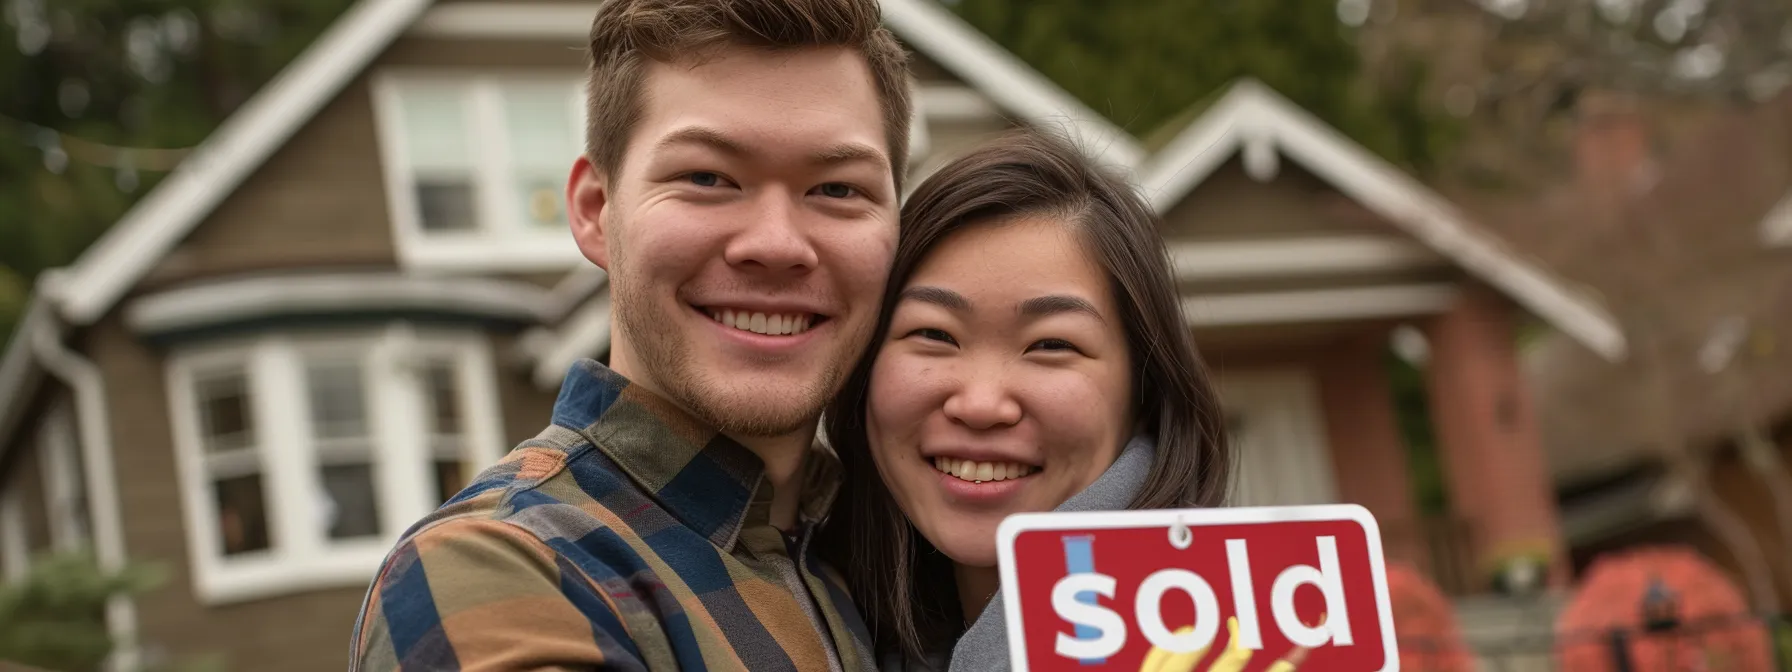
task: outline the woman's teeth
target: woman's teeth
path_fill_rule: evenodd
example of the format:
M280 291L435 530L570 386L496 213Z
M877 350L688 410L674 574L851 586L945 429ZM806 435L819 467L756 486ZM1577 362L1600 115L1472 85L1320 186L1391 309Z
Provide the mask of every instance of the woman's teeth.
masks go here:
M991 482L1024 477L1038 470L1037 468L1026 464L1006 462L978 462L947 457L935 457L932 464L937 470L963 480L975 482Z
M708 314L719 323L737 329L764 335L791 335L803 333L810 328L814 316L810 314L772 314L757 312L736 311L729 309L709 309Z

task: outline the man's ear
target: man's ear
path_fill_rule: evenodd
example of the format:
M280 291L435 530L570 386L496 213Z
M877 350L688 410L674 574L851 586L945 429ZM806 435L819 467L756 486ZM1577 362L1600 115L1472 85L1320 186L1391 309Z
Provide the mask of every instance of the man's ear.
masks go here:
M590 261L606 271L610 271L610 258L606 228L610 202L609 181L586 156L580 156L573 166L566 189L568 218L574 238L583 255Z

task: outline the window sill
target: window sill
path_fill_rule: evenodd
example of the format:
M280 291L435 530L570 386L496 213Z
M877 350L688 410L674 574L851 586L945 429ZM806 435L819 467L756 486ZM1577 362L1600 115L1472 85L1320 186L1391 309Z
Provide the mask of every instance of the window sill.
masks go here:
M194 592L202 604L213 606L241 603L318 590L352 588L365 590L371 583L392 542L384 538L340 544L321 554L302 557L261 554L209 560L194 567Z
M459 272L515 272L566 271L589 263L581 253L569 231L558 230L521 236L471 232L463 234L412 234L401 239L398 252L400 262L406 269Z

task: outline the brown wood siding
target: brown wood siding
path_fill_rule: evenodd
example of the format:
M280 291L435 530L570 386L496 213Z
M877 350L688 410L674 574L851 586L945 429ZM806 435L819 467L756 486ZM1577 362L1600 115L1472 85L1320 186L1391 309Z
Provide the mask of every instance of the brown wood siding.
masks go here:
M106 397L111 414L115 464L127 556L134 561L160 564L169 579L163 586L137 600L139 627L145 646L172 656L223 655L227 668L294 672L342 668L346 662L348 640L364 587L314 591L213 608L197 603L193 589L165 383L164 353L145 346L128 333L115 314L95 326L85 340L85 351L106 374Z
M1268 182L1258 182L1244 173L1241 162L1235 157L1218 169L1164 215L1165 235L1169 240L1218 240L1311 235L1386 234L1397 230L1351 203L1318 178L1284 157L1275 178Z
M553 408L559 389L540 389L531 380L532 368L511 365L516 346L516 338L494 336L491 340L498 369L496 373L497 391L501 406L501 417L504 425L506 450L539 434L551 422Z
M358 78L228 197L162 262L139 289L203 277L271 269L350 266L391 268L395 261L369 89L365 78Z

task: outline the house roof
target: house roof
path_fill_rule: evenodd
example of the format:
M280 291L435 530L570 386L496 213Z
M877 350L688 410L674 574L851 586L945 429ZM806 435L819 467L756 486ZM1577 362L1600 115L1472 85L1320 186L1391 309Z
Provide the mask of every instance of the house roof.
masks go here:
M1601 304L1484 227L1431 190L1258 81L1240 80L1217 102L1140 167L1138 174L1144 193L1161 213L1176 205L1230 158L1241 153L1247 171L1267 177L1279 155L1287 156L1397 227L1497 288L1605 358L1616 361L1625 357L1627 342L1617 323Z

